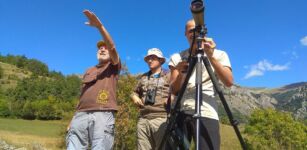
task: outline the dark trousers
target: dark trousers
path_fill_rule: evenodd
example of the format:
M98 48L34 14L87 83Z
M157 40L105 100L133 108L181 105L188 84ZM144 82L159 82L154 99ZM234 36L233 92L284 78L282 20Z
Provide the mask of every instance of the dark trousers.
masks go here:
M219 121L213 119L201 117L200 120L200 131L199 135L200 143L200 150L219 150L220 148L220 138L219 125ZM194 141L195 143L196 141L196 119L192 117L193 116L188 114L182 113L180 113L177 119L177 124L190 143L193 137Z

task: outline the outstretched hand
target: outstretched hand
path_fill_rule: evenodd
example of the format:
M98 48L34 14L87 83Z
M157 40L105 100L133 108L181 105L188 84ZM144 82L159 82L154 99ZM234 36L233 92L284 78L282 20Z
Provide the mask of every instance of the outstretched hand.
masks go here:
M88 18L88 22L85 22L85 24L96 27L98 27L102 26L102 24L98 17L92 12L88 10L84 10L83 12L86 16Z

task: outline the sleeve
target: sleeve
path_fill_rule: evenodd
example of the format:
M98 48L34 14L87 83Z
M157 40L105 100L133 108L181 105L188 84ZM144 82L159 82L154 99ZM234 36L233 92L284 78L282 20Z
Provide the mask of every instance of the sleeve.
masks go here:
M221 63L221 65L225 67L229 67L231 70L231 64L227 53L226 52L221 50L215 49L213 56L214 58L218 60L219 63Z
M111 65L112 74L114 75L116 80L120 79L119 78L120 72L122 68L121 62L119 59L119 63L118 63L114 65L112 63L108 64Z
M97 79L97 75L96 74L93 70L91 67L90 70L89 68L83 76L82 83L86 84L94 81Z
M218 58L219 61L223 66L231 68L231 64L227 53L223 51L222 51Z
M170 59L170 61L168 65L171 66L175 67L176 65L177 67L178 63L182 61L182 59L179 53L176 53L172 55Z
M115 65L113 65L115 70L117 71L115 71L118 77L118 75L119 75L122 68L122 65L120 60L119 59L119 63Z
M131 95L135 95L141 98L142 98L143 94L142 96L142 87L141 80L139 80L136 86L132 92Z

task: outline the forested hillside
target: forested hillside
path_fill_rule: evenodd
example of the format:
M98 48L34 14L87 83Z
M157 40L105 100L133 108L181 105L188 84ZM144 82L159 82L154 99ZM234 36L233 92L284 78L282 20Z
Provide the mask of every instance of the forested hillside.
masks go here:
M0 116L5 117L14 117L26 119L40 119L44 120L61 119L68 113L74 110L80 90L81 81L79 77L75 75L64 76L60 72L50 71L49 70L47 65L35 59L29 59L24 56L14 56L10 55L4 56L0 56L0 72L1 76L0 80L1 84L0 112Z

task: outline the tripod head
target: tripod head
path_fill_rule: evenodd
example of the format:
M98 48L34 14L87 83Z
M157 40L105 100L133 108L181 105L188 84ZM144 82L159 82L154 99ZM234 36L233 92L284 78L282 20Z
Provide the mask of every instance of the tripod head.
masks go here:
M190 43L189 53L188 62L190 62L191 61L192 51L195 55L194 50L194 44L197 43L197 49L196 53L203 55L203 51L201 48L201 44L204 40L207 33L207 28L205 27L204 12L205 9L203 0L192 0L190 7L191 13L192 11L193 21L193 26L195 22L195 27L192 29L187 29L187 25L186 28L186 30L191 30L188 32L193 33L192 40L193 41L189 41Z

